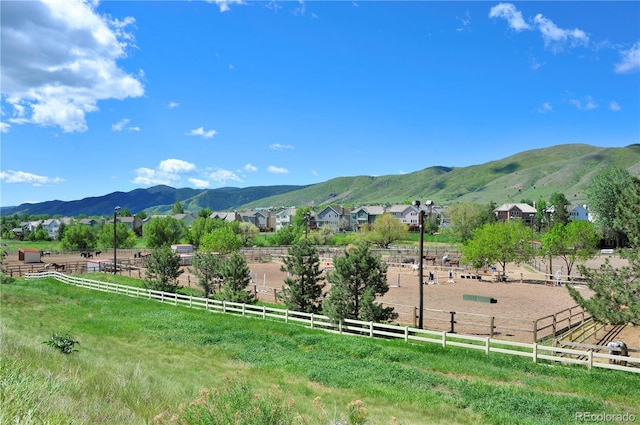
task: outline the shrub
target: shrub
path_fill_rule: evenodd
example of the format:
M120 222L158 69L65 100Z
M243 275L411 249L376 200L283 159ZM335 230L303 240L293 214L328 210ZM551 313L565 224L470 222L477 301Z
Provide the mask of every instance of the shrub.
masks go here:
M56 332L51 337L49 340L43 342L43 344L49 345L51 347L57 349L64 354L70 354L79 351L75 347L76 344L79 344L79 341L75 340L71 335L67 334L63 334Z

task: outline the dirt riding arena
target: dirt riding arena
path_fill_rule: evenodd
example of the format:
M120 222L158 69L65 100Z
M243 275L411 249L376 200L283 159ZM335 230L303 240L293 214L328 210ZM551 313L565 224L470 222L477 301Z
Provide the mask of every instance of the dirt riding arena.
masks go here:
M480 271L479 277L461 268L449 268L427 264L424 268L423 286L424 328L514 339L528 342L543 338L554 330L559 331L571 320L573 324L585 317L564 286L556 286L551 282L545 282L546 274L534 272L529 268L510 265L507 269L508 282L498 282L494 271ZM415 326L419 302L419 276L410 264L390 264L388 274L389 292L379 300L386 306L393 306L399 315L397 322ZM105 252L88 259L79 253L69 254L53 254L42 256L42 263L24 264L11 256L4 261L3 267L12 274L42 271L54 264L64 264L66 273L87 273L87 261L113 259L112 253ZM286 274L280 270L282 263L272 257L271 261L249 261L255 293L261 301L276 302L276 293L281 290ZM118 251L118 263L127 265L118 273L139 278L144 278L143 261L137 251L131 250ZM616 338L625 341L629 347L640 348L640 328L628 326ZM186 266L180 279L182 286L197 287L197 280ZM486 302L466 299L469 295L492 298L497 302ZM332 272L331 259L323 259L321 265L325 272ZM596 267L603 261L602 257L590 261L589 266ZM538 284L520 282L538 279Z

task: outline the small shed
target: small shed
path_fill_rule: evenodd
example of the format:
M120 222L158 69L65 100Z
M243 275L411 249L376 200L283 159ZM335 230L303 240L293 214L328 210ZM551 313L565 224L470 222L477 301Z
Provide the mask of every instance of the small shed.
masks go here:
M194 251L194 246L191 244L172 244L171 247L172 251L179 254L192 254Z
M180 260L180 264L183 266L191 265L192 264L193 254L179 254Z
M41 263L41 256L42 252L38 250L21 248L18 253L19 257L19 261L24 261L24 263Z

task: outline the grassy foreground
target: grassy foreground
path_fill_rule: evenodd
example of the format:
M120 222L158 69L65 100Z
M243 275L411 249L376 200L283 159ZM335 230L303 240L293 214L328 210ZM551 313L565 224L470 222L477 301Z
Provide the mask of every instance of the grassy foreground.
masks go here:
M533 364L529 359L430 345L408 345L401 341L385 341L326 333L290 324L206 312L68 286L51 279L32 281L19 280L1 286L1 318L0 423L41 424L114 424L207 423L192 413L195 407L225 402L252 409L254 416L248 420L235 413L238 424L289 423L257 419L258 403L274 394L280 410L292 410L299 423L311 424L358 423L381 424L559 424L584 423L583 412L615 419L632 416L640 421L640 376L636 374L558 365ZM57 332L68 332L80 341L79 352L66 356L42 343ZM231 391L218 390L226 385Z

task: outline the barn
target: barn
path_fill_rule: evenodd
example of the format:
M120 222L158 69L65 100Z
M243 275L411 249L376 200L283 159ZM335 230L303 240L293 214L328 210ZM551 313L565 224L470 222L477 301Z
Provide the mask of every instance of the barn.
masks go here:
M25 263L41 263L41 256L42 252L38 250L21 248L18 252L19 257L19 261L23 261Z

